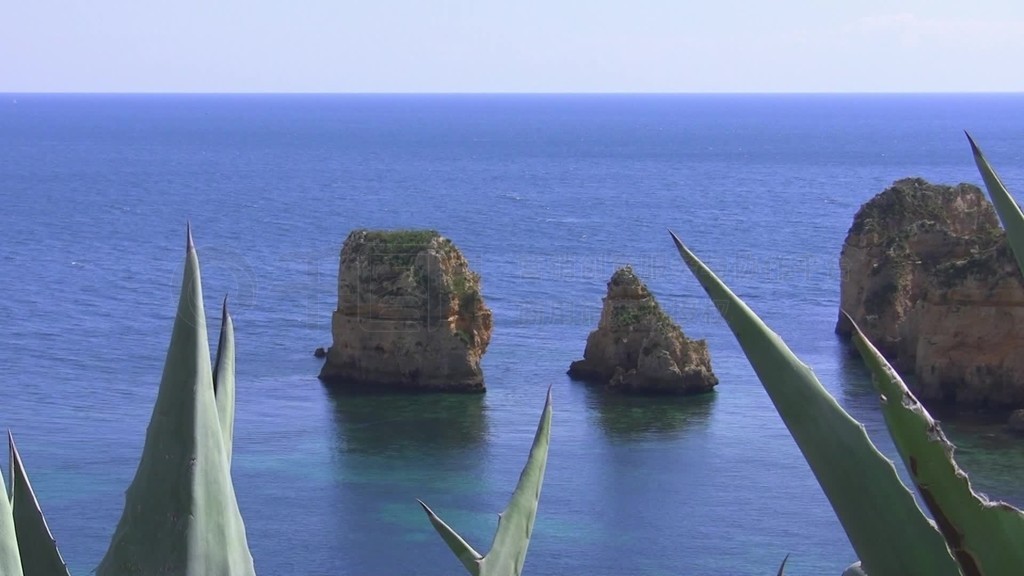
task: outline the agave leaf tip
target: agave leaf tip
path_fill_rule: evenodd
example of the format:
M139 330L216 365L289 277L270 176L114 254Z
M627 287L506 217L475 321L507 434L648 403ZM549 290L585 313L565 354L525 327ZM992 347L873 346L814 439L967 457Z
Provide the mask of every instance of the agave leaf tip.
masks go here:
M8 472L10 476L11 489L13 492L14 474L14 462L17 452L16 446L14 440L12 430L7 427L7 432L9 448L9 460L8 462L9 468ZM3 494L3 498L7 498L8 494Z
M188 253L195 250L191 229L191 225L189 220L187 220L186 225L186 249Z
M10 471L12 479L14 475L14 468L16 463L20 463L20 455L15 442L12 431L9 428L7 431L9 448L9 452L11 471Z
M669 230L669 233L678 251L683 255L685 259L689 260L694 258L693 254L683 243L680 239L673 231Z
M228 316L228 295L225 295L223 299L222 306L222 320L226 319Z
M980 151L974 140L968 131L964 130L965 135L969 142L972 149L972 152L976 154L980 153Z

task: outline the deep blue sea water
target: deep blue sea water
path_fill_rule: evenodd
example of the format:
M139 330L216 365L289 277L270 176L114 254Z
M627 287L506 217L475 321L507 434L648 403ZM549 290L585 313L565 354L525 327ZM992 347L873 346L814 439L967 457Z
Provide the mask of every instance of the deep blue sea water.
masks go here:
M548 386L555 396L552 447L526 573L532 575L643 576L772 574L787 553L790 575L837 574L855 559L841 527L737 344L675 252L666 229L673 229L783 337L890 456L895 457L865 371L832 334L838 303L838 261L841 244L857 208L896 179L914 175L941 183L980 182L962 129L970 129L1011 190L1024 190L1024 95L550 96L150 96L0 95L0 425L13 429L42 506L73 573L88 574L103 556L136 467L160 376L180 284L185 222L193 225L212 330L221 297L229 295L236 321L239 383L233 476L257 571L270 576L449 575L463 570L430 527L415 499L422 498L480 549L486 549L527 453ZM313 348L329 344L340 245L350 230L361 227L433 227L453 239L483 278L483 294L495 317L494 336L484 361L488 390L484 396L352 396L329 391L319 384ZM713 395L686 399L634 400L607 396L564 376L596 323L606 282L616 266L630 262L690 337L707 338L720 385ZM990 426L951 422L959 460L981 491L1023 505L1024 446Z

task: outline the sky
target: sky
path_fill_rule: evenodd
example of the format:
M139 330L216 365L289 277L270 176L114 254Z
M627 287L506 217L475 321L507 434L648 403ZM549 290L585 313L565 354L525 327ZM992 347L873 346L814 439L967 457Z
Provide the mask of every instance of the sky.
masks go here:
M710 0L198 0L11 0L0 5L0 92L576 92L963 92L1024 91L1020 60L1024 53L1024 3L1020 0Z

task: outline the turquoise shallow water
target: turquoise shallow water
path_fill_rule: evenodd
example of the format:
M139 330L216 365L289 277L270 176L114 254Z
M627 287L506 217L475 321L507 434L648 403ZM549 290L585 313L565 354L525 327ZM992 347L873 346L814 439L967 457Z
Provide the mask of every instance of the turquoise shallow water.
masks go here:
M479 548L486 548L527 453L548 386L554 390L553 445L527 568L529 574L643 575L770 574L788 552L791 575L837 574L855 558L824 497L733 339L677 257L665 229L674 229L782 335L888 454L893 455L865 372L832 335L838 301L838 252L856 208L897 178L919 175L935 182L980 182L961 130L970 128L1011 189L1024 190L1023 96L56 96L18 94L0 97L0 378L0 425L12 427L55 535L75 574L89 573L105 550L134 472L160 375L180 280L184 222L193 222L210 314L228 293L236 319L239 383L234 478L257 570L267 575L455 574L462 569L432 531L415 500L421 497ZM369 396L334 393L319 385L313 348L328 344L340 244L353 227L435 227L453 239L484 278L483 295L495 314L495 332L484 362L489 392L484 396ZM613 398L569 380L564 373L595 324L605 283L616 266L630 262L689 335L707 339L721 384L712 396L667 400ZM1024 505L1024 447L987 424L949 422L961 462L981 491Z

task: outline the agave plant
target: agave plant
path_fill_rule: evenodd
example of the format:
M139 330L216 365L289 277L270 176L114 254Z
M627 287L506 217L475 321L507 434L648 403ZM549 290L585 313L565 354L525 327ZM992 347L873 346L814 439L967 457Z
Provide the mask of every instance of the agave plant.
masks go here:
M845 575L896 576L1018 576L1024 573L1024 513L1004 502L991 502L972 490L966 474L955 463L952 447L939 427L892 368L853 322L855 343L872 374L890 435L933 520L918 505L911 490L901 482L894 465L872 444L863 426L845 412L806 366L773 331L671 232L681 257L728 324L835 511L860 561L846 570ZM1022 271L1024 267L1024 215L969 135L974 158Z
M233 325L225 303L215 369L210 358L198 257L189 229L181 292L165 364L140 463L126 495L125 507L109 548L96 571L97 576L153 576L171 574L183 576L254 576L255 572L231 479L230 470L234 404L234 346Z
M10 495L7 494L2 475L0 473L0 486L3 490L0 499L0 576L68 576L69 572L46 522L30 482L12 434L8 431L10 483Z
M235 384L235 352L232 320L224 303L216 361L211 365L198 258L189 228L187 236L185 265L178 307L165 364L140 463L126 495L126 505L106 554L95 572L99 576L256 576L230 476L233 431ZM13 438L10 434L11 498L0 498L0 576L68 576L68 571L41 512Z
M550 439L551 409L551 391L549 387L545 404L527 461L509 504L499 516L497 531L490 550L484 555L480 554L440 518L423 502L419 501L434 528L471 575L476 576L520 576L534 525L545 470Z

